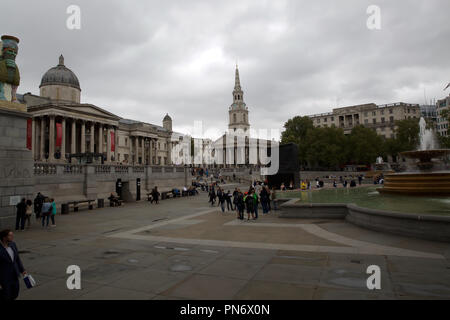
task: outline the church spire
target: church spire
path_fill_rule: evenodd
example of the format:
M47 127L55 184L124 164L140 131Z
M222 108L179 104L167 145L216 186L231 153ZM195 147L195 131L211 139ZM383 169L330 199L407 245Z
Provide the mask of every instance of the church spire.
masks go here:
M234 90L237 91L237 90L241 90L240 84L240 80L239 75L238 65L236 63L235 79L235 85Z
M241 88L240 81L238 65L236 63L235 78L235 84L233 92L233 103L236 103L243 102L243 92Z

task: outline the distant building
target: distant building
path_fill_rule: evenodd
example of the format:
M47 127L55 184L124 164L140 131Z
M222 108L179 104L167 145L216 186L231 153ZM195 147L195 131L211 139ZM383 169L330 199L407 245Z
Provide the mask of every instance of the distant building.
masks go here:
M449 96L443 99L437 101L436 105L437 117L437 121L436 128L439 135L444 136L448 136L448 132L449 126L448 118L444 117L443 118L442 112L445 110L449 110L450 108L450 94Z
M377 105L372 103L339 108L335 108L332 112L312 115L309 116L312 120L315 127L329 127L333 126L344 129L344 134L350 134L352 129L356 126L361 125L368 128L372 128L377 134L386 138L394 137L396 127L394 121L415 118L420 118L421 114L421 110L419 104L409 104L402 102L398 103L383 105Z
M57 66L51 68L42 77L39 96L28 93L18 96L19 100L27 105L28 111L32 117L31 142L34 161L43 162L68 162L74 157L89 154L97 154L108 164L145 165L172 165L171 156L172 145L179 143L173 139L174 134L182 142L183 135L172 131L172 118L166 113L161 126L122 118L104 109L94 105L80 102L81 90L79 81L75 73L65 66L64 57L61 55Z
M435 105L422 105L420 106L421 112L421 116L425 118L434 122L438 121L437 120L437 106Z

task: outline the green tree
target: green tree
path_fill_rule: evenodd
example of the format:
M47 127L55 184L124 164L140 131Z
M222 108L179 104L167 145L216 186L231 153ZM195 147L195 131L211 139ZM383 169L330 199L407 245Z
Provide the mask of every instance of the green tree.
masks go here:
M308 132L315 130L312 120L306 116L303 117L297 116L288 120L284 125L285 130L282 132L281 139L281 144L292 143L297 144L299 151L299 160L301 165L306 165L306 156L308 152L308 144L306 143Z
M419 119L407 119L403 120L400 120L395 123L397 127L395 133L395 139L397 140L396 145L397 149L397 153L400 152L414 150L418 148L419 142L419 135L420 131L419 124Z
M351 134L347 138L348 145L347 154L347 159L348 163L359 164L364 164L369 165L373 163L378 156L386 156L385 145L385 139L377 134L374 130L360 125L352 129Z
M347 140L342 129L334 127L316 128L308 132L306 139L308 147L308 151L306 155L306 159L310 167L316 168L336 170L346 161L346 144Z

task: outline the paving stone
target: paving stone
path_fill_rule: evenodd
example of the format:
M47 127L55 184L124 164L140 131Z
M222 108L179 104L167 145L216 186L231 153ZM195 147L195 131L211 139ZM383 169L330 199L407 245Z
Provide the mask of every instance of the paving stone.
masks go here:
M238 279L205 275L194 274L181 283L160 294L165 295L183 298L194 299L225 300L234 299L235 295L241 290L247 281Z

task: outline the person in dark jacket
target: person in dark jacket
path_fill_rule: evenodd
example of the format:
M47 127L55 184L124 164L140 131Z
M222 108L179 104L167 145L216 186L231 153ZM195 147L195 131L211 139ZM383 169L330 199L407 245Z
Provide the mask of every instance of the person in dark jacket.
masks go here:
M231 199L232 199L232 195L229 189L225 194L225 198L227 205L227 209L228 211L232 211L234 210L233 205Z
M24 198L22 198L21 202L19 202L16 206L17 210L16 217L16 230L19 230L19 224L20 226L20 230L24 230L25 225L26 211L27 207L26 206L26 199Z
M13 240L13 232L8 229L6 230L0 231L0 240L1 244L0 249L0 301L14 300L18 297L20 288L19 281L19 276L27 273L24 268L19 256L17 247Z
M152 198L151 203L155 202L155 204L158 204L159 202L159 198L160 194L157 189L157 187L156 185L152 191Z
M39 220L41 216L42 210L42 206L44 202L45 197L39 192L38 193L35 199L34 200L34 211L36 216L36 220Z
M243 220L244 218L244 208L245 210L244 196L240 190L237 190L235 204L236 207L238 212L238 219Z
M252 217L252 219L255 219L254 212L254 205L253 190L252 190L244 196L244 202L247 208L248 220L250 220L250 214Z

